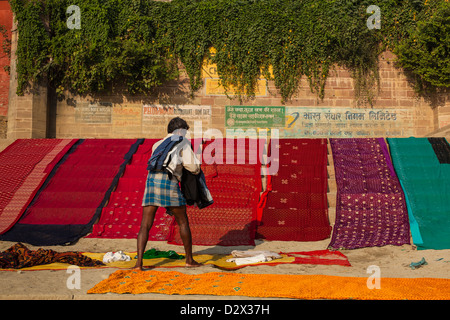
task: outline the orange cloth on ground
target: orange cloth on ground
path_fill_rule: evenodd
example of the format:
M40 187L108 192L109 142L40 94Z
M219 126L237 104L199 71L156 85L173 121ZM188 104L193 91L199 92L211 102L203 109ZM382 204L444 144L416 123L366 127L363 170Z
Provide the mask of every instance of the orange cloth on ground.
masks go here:
M189 275L178 272L143 271L129 270L118 270L89 290L88 294L99 293L130 293L134 294L149 293L180 294L180 295L195 294L227 296L270 297L305 299L329 299L396 300L409 299L413 300L422 299L450 299L450 279L424 278L380 278L380 289L369 289L367 285L368 278L362 277L347 277L316 275L286 275L264 274L247 274L218 272L193 275Z

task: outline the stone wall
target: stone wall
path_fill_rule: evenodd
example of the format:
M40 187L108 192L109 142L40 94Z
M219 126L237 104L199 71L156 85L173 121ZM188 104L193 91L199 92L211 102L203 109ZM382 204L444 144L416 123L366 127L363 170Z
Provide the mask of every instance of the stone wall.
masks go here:
M88 138L159 138L165 135L168 121L177 114L185 118L192 127L195 120L201 120L202 130L217 129L224 135L227 129L242 128L247 134L250 127L278 129L280 137L369 137L373 136L394 137L424 136L450 123L450 100L448 94L442 94L435 97L425 99L417 96L405 73L394 66L394 54L384 53L380 60L380 86L373 106L358 106L355 96L354 82L347 70L337 67L331 73L326 82L325 97L322 101L309 88L306 79L302 79L301 85L295 98L283 105L272 81L260 80L260 87L254 99L229 99L218 84L215 65L204 65L204 87L191 98L189 94L187 77L183 76L161 88L151 96L129 96L120 94L98 95L83 98L66 93L66 99L57 103L54 121L56 130L55 136L59 138L83 137Z
M326 80L325 97L321 100L311 91L306 79L302 79L298 93L284 105L272 81L260 79L255 98L241 100L228 98L219 84L216 66L205 63L203 70L203 88L191 96L189 92L189 80L183 73L178 80L170 82L150 95L131 96L117 91L101 95L93 94L86 97L74 96L66 91L64 99L56 99L54 92L48 89L45 83L35 84L32 90L23 96L17 96L16 51L18 37L16 26L12 25L12 41L7 116L1 114L1 90L0 95L0 139L5 137L5 130L9 140L24 138L160 138L166 135L167 124L171 118L178 115L186 119L192 128L202 133L212 128L215 135L229 136L234 135L239 127L244 135L258 134L258 129L277 131L280 137L316 138L345 137L421 137L433 133L439 135L440 129L450 125L450 98L448 92L425 98L417 96L407 75L403 70L395 67L395 56L387 51L380 58L379 69L380 73L379 90L375 90L375 101L372 107L358 104L355 98L355 83L348 71L336 65Z
M8 95L7 134L7 139L13 139L47 138L48 98L48 91L45 83L37 84L31 84L25 95L19 97L16 93L17 89L16 54L18 35L16 23L13 23L11 41L10 81Z
M2 116L0 116L0 139L6 139L7 137L7 122L6 117Z

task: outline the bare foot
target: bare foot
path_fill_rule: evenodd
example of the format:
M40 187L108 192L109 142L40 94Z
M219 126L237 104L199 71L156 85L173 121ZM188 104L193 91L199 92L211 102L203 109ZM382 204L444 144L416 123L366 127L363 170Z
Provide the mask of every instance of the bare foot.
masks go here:
M194 260L192 260L192 261L188 263L189 262L186 262L185 267L188 268L194 268L203 266L203 264L201 263L199 263Z
M143 267L141 266L136 265L136 266L130 268L130 270L142 270Z

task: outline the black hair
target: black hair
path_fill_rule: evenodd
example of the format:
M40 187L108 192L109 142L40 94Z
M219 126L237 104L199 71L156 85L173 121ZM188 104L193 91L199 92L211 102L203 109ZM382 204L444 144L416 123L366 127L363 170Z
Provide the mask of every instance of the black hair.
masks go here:
M174 117L176 118L171 119L168 125L167 131L169 132L167 133L171 133L174 131L178 129L183 129L188 130L189 128L189 126L185 120L179 117Z

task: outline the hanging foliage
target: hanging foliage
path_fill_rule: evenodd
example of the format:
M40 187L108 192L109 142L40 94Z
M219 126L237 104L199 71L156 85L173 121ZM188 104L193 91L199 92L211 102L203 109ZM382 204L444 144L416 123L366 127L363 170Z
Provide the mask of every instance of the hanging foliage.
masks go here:
M28 84L45 77L58 93L69 90L77 94L83 94L114 90L117 86L125 86L129 94L146 94L169 80L176 79L181 66L188 75L192 93L196 92L202 85L202 69L205 59L216 64L221 83L227 91L240 96L254 97L258 79L264 77L273 81L284 103L295 94L303 76L307 79L311 88L320 98L324 98L326 80L334 65L343 66L351 71L355 82L356 98L360 101L372 103L378 78L378 57L386 48L397 54L399 65L413 72L421 86L450 87L449 34L449 2L440 0L377 1L381 14L381 29L369 28L366 24L372 13L366 11L373 1L365 0L324 1L306 0L175 0L168 2L141 0L9 0L18 22L19 39L17 51L18 94L23 94ZM70 29L66 23L71 14L66 11L71 4L80 7L80 29Z

